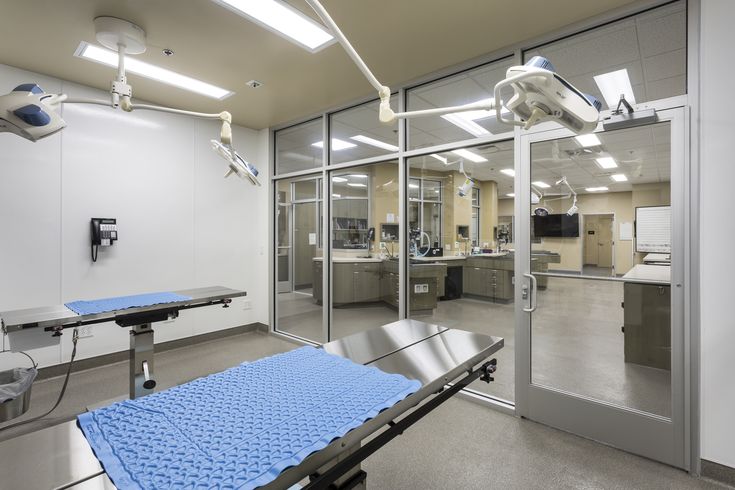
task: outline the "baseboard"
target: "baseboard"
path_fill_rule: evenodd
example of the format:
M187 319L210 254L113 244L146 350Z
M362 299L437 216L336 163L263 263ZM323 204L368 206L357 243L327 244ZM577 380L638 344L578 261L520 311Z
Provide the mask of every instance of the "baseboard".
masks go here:
M702 477L711 479L730 486L735 487L735 468L724 465L703 459L701 461L701 475Z
M155 344L155 352L163 352L204 342L257 331L264 333L269 333L269 327L262 323L257 322L251 324L225 329ZM125 350L116 352L79 360L75 361L73 369L75 371L85 370L118 362L129 360L129 350ZM46 379L64 375L68 367L68 363L60 364L39 369L37 379Z

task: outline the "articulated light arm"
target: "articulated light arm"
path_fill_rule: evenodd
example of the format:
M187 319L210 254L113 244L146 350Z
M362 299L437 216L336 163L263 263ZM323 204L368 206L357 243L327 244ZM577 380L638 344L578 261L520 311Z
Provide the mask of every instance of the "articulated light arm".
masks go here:
M407 119L435 115L440 115L475 110L493 110L495 106L494 100L457 106L395 113L390 106L391 91L389 87L381 84L328 13L318 0L306 0L330 30L347 53L369 82L379 94L380 99L379 120L384 123L390 123L398 119Z

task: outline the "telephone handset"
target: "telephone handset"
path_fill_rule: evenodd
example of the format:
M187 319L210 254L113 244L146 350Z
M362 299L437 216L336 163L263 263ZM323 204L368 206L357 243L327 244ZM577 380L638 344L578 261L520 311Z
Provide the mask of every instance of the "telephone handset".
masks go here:
M98 246L111 246L118 238L116 219L112 218L92 218L90 223L91 225L91 254L93 263L97 261Z

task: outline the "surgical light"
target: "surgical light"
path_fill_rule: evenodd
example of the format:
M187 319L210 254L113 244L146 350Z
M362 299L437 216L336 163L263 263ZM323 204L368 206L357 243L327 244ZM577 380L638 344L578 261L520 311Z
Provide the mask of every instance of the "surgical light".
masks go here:
M356 145L352 143L335 138L331 139L331 150L338 151L356 147ZM312 146L319 148L323 148L323 141L319 141L312 144Z
M597 187L587 187L585 190L588 192L601 192L608 191L608 187L604 186L601 186Z
M298 44L311 52L315 52L329 44L334 38L324 27L294 8L284 2L276 0L214 0L218 3L238 14L254 21L264 27Z
M357 135L350 138L350 139L369 145L379 148L394 152L398 151L400 147L385 142L362 135Z
M457 150L453 150L452 153L456 155L471 161L477 163L487 162L488 160L481 156L468 150L462 149Z
M617 162L611 157L602 157L594 159L597 163L602 169L606 169L617 168L618 166Z
M625 174L613 174L612 176L611 174L611 179L616 182L625 182L629 180Z
M622 69L616 71L594 76L594 79L607 104L610 109L614 110L617 106L620 100L621 96L624 96L625 100L633 106L636 102L631 83L627 69Z
M129 56L124 56L124 62L126 71L160 82L213 98L222 100L234 94L234 92L182 74L144 62ZM74 55L77 57L113 67L118 67L118 53L98 46L89 44L85 42L81 42Z
M601 145L601 142L596 134L585 134L581 135L575 136L575 139L583 148L599 146Z
M504 169L500 170L500 172L508 176L513 177L515 176L515 172L514 169L508 168L506 169Z
M546 188L550 188L550 185L542 181L536 181L531 183L538 188L542 188L542 189Z

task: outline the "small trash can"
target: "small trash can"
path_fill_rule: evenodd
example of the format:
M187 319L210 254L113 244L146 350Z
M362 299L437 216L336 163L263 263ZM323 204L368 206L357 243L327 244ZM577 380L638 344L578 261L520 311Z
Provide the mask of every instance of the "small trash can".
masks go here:
M31 368L15 368L8 370L0 371L0 423L7 421L20 416L27 412L30 406L31 392L32 385L37 375L37 364L29 354L19 351L18 353L25 355L30 360L33 365ZM12 351L0 351L0 355L4 353L9 353Z

